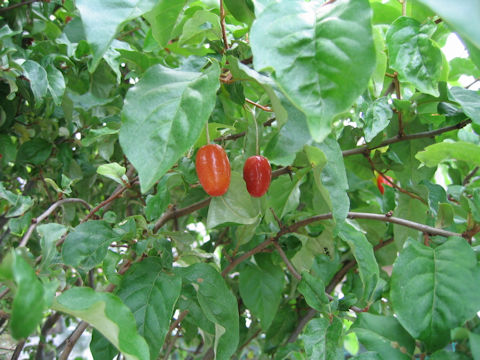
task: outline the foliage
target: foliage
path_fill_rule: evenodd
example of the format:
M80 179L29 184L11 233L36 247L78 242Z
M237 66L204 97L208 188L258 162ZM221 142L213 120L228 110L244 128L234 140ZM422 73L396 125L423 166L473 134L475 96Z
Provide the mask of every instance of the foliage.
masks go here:
M479 1L381 0L101 0L8 0L0 8L0 327L17 349L6 355L17 360L22 349L28 358L43 359L47 352L66 360L81 334L92 333L90 348L95 360L111 360L121 353L125 359L329 359L480 359L479 233L480 229L480 93L475 90L480 73ZM195 155L208 142L219 144L227 153L232 168L229 190L222 196L209 197L200 185L195 169ZM251 197L242 176L245 161L256 154L270 159L273 179L265 196ZM468 56L450 59L443 46L456 32L468 50ZM53 331L62 324L73 324L77 329L60 345ZM382 193L375 182L379 175L383 181ZM475 80L465 87L465 75ZM34 345L23 348L27 339Z

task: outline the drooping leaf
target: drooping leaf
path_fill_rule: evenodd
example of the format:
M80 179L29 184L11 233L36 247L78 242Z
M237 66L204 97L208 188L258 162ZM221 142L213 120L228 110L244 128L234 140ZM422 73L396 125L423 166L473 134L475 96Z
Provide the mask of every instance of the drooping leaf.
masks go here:
M364 345L367 350L377 352L383 359L402 360L407 360L411 358L415 348L415 340L408 334L395 317L391 316L384 316L367 313L361 313L354 324L351 329L354 330L358 337L360 342Z
M125 175L126 171L125 167L122 166L115 162L113 163L100 165L97 169L97 173L106 177L112 180L113 180L121 185L125 185L125 183L128 183L128 179Z
M66 291L57 297L52 306L53 309L79 318L87 322L94 327L123 354L129 360L144 360L150 358L148 345L143 337L139 335L136 326L134 317L128 307L116 296L110 293L96 292L90 288L85 288L75 287Z
M66 265L81 268L85 270L89 270L102 262L107 253L110 243L114 241L117 236L108 223L102 220L91 220L77 226L66 238L62 248L62 258Z
M124 23L141 15L149 11L156 5L156 1L152 0L105 0L99 1L81 0L77 0L75 4L80 13L81 19L84 26L85 35L93 53L93 58L89 68L90 72L94 72L103 56L114 39L117 32Z
M401 324L414 338L422 340L430 351L441 349L450 341L450 329L461 325L467 320L471 319L480 309L480 288L471 285L480 280L475 253L465 240L461 238L449 238L445 243L433 249L410 239L394 264L391 282L391 296L393 307Z
M462 2L461 8L459 8L453 3L447 0L415 0L427 6L438 15L466 40L470 42L480 49L480 33L474 23L469 20L468 14L480 14L480 5L478 1L474 0L466 0Z
M226 8L230 11L235 18L249 25L251 25L255 17L251 0L225 0L225 4Z
M329 301L325 293L325 285L323 281L318 277L313 276L307 272L302 272L302 279L298 286L299 291L304 297L308 305L318 311L323 311L324 307Z
M344 0L325 5L319 2L293 1L272 2L260 13L252 26L250 37L254 61L254 66L257 71L273 69L275 78L281 89L294 104L305 113L312 137L318 141L323 140L330 131L330 124L336 115L347 110L366 87L375 65L375 54L371 26L371 11L367 0Z
M117 293L118 297L128 306L134 315L140 335L144 336L150 348L150 357L152 360L158 358L159 352L162 347L165 337L169 328L169 324L173 314L174 308L180 294L181 288L181 278L175 275L170 275L163 271L162 261L158 258L150 257L132 266L123 277Z
M299 188L303 181L308 169L304 169L297 172L297 174L291 179L288 177L281 177L272 181L268 193L269 206L273 208L277 216L281 218L287 213L296 209L299 203L300 190Z
M220 224L226 223L249 224L256 223L260 214L260 204L258 200L250 196L246 188L245 182L240 174L236 172L231 172L231 182L228 190L224 195L212 198L209 207L207 221L207 227L212 228Z
M111 360L118 354L118 350L97 330L95 328L92 332L92 335L90 345L90 350L92 354L94 360Z
M158 65L152 67L145 73L143 78L132 88L127 93L122 115L122 125L119 137L120 143L126 155L135 167L139 174L142 192L146 192L196 141L213 109L219 84L220 67L214 62L204 73L171 69Z
M237 301L226 285L224 280L221 276L214 268L207 264L203 263L198 263L181 270L182 275L187 282L193 284L197 292L198 301L206 317L215 324L215 342L214 347L216 359L221 360L228 360L236 350L239 339L239 322Z
M46 68L47 74L48 86L48 90L52 96L55 104L60 105L62 101L63 95L64 95L66 86L64 77L61 71L51 64Z
M34 331L43 319L43 312L46 307L44 293L44 289L34 270L21 255L20 252L11 251L4 257L0 266L0 281L7 282L15 295L13 302L10 320L11 334L16 339L25 339Z
M444 141L444 142L434 144L426 147L424 151L418 152L415 157L427 166L431 167L436 166L443 161L448 160L460 160L472 165L476 166L480 165L480 146L475 144L461 141L451 142Z
M185 1L180 1L162 0L157 2L156 6L150 11L144 15L151 26L153 38L162 46L166 46L173 34L172 33L185 3Z
M372 246L363 233L349 224L343 223L337 228L339 237L348 244L357 262L360 276L363 286L363 298L368 302L372 298L379 279L379 270L377 262L374 255Z
M473 122L480 125L480 95L478 92L458 87L453 87L449 89L449 99L454 101L460 104L461 108L468 117L470 117Z
M393 116L393 112L390 106L386 97L381 97L383 98L376 99L368 108L365 114L364 122L365 122L364 130L365 136L365 141L370 142L378 134L386 128L389 124L390 120Z
M341 320L336 317L334 317L331 323L328 318L315 318L309 321L306 326L302 338L304 342L306 355L309 359L334 360L339 360L344 358L343 349L339 341L342 337L343 328Z
M239 283L239 290L243 301L252 314L260 319L262 325L262 329L265 331L269 328L276 314L282 298L282 293L284 286L284 275L282 269L272 263L269 256L264 254L257 254L256 259L257 265L249 263L240 270Z
M392 25L387 32L386 41L388 48L391 67L398 72L398 76L401 81L408 81L421 91L435 96L439 95L437 84L441 74L442 60L441 50L431 41L427 32L428 28L424 29L418 21L412 18L406 17L399 17Z
M22 65L25 71L25 76L30 80L30 86L36 101L39 103L43 103L43 99L46 95L48 90L48 82L47 73L45 69L41 65L36 62L31 60L28 60Z
M68 231L67 227L61 224L55 223L48 224L43 224L39 225L36 229L41 238L40 239L40 243L42 251L42 266L48 266L54 258L58 253L56 249L56 242Z
M28 196L24 196L15 194L10 191L6 190L0 181L0 199L5 199L10 205L6 214L5 215L7 218L20 216L26 213L34 204L34 202L32 198Z

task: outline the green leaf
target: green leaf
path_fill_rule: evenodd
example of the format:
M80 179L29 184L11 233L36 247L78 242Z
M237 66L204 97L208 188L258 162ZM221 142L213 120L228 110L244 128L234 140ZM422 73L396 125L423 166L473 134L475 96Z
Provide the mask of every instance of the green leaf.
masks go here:
M365 141L368 142L372 141L375 137L378 134L382 131L388 126L393 115L393 111L388 103L388 99L385 97L377 99L372 103L369 106L365 114L364 121L365 125L364 126Z
M314 263L314 259L319 255L327 252L331 254L336 250L333 241L333 230L334 226L333 222L325 222L325 228L319 236L314 237L297 234L295 235L302 243L301 249L297 252L295 254L291 260L296 269L301 272L305 271L309 271Z
M51 64L46 68L47 74L48 86L48 90L52 96L54 101L56 105L60 105L62 103L62 99L65 92L66 87L64 78L62 72Z
M272 182L268 192L269 207L273 208L277 216L281 218L287 213L296 209L299 203L300 193L299 187L303 182L305 176L309 169L303 169L296 173L292 180L288 177L280 177Z
M432 351L443 348L450 340L450 329L461 325L467 320L471 319L480 309L480 288L471 285L478 282L480 278L475 253L465 240L461 238L449 238L446 242L437 248L433 249L410 239L394 264L391 282L391 300L398 319L404 328L415 338L424 341L428 351Z
M66 238L62 248L62 257L65 264L70 266L77 267L85 270L89 270L101 263L105 257L109 246L115 239L116 235L107 222L100 220L91 220L77 226Z
M480 166L480 146L475 144L461 141L451 142L444 141L444 142L434 144L426 147L424 151L418 152L415 157L427 166L433 167L446 160L461 160L471 165Z
M259 200L250 196L246 188L245 182L240 174L236 172L231 172L231 182L229 188L225 194L217 197L213 197L209 205L207 221L207 228L213 228L218 225L226 223L247 224L251 224L256 223L260 213L260 204Z
M388 58L386 52L386 44L385 42L382 28L379 26L373 26L373 36L376 52L376 66L374 71L372 75L372 81L373 93L375 97L380 97L382 92L385 80L385 75L387 68L387 62ZM373 7L373 4L370 5Z
M469 338L470 346L474 360L480 360L480 334L469 332Z
M5 189L2 183L0 181L0 199L6 199L11 206L8 208L8 212L6 213L5 217L9 218L22 216L24 214L33 206L34 202L32 198L28 196L17 195Z
M255 17L251 0L224 0L225 5L229 12L231 12L234 17L238 20L247 24L251 26L253 21Z
M160 0L153 9L144 15L151 26L153 38L164 48L173 35L173 31L179 16L184 6L185 1Z
M325 166L317 165L314 169L314 174L315 182L322 196L326 201L333 214L334 220L338 223L344 221L348 213L350 206L350 201L347 194L348 184L344 162L341 149L338 143L335 139L328 137L320 144L316 145L323 153L326 162ZM323 162L323 158L317 161ZM313 158L308 160L315 162Z
M469 14L480 14L480 3L475 0L466 0L462 1L462 5L460 8L453 3L447 0L415 0L427 6L451 26L454 31L458 32L461 37L475 45L478 48L480 48L480 33L477 27L470 20Z
M191 283L197 292L198 301L206 317L215 324L215 345L214 343L215 357L218 360L228 360L237 349L239 338L239 321L237 300L227 287L224 280L221 276L214 268L207 264L203 263L197 263L181 270L182 275L187 283Z
M81 319L87 322L95 328L119 350L129 360L145 360L150 358L148 346L144 338L138 334L134 318L131 312L125 304L116 296L110 293L96 292L90 288L85 288L75 287L66 291L57 297L54 302L52 307L54 310L62 312Z
M367 350L377 352L383 359L400 360L406 360L411 359L415 348L415 341L400 324L396 318L392 316L384 316L367 313L358 314L357 320L351 328L357 335L360 342L364 345Z
M173 314L174 308L180 294L181 288L181 278L174 275L170 275L164 272L161 259L149 257L145 259L141 262L133 265L123 277L119 288L117 294L122 301L130 308L134 315L140 335L144 336L150 348L150 357L152 360L157 358L169 328L169 324Z
M97 173L106 177L124 186L127 182L128 184L128 179L125 175L126 171L125 167L122 166L115 162L113 163L100 165L97 169Z
M191 18L187 20L183 27L183 30L178 42L180 46L191 43L197 44L203 41L205 38L211 41L220 40L222 36L219 16L209 11L204 10L200 10L195 12Z
M391 25L387 33L386 40L389 53L390 64L391 68L398 72L398 76L401 81L408 81L421 91L435 96L439 96L438 85L438 81L441 75L442 61L441 50L430 40L428 32L428 24L424 28L416 19L405 17L400 17Z
M469 360L472 358L460 352L456 352L454 353L449 351L443 350L441 350L436 352L429 357L429 360Z
M399 194L396 206L394 210L395 215L402 219L409 220L420 223L426 223L428 207L419 201L405 194ZM414 229L396 224L394 224L394 234L395 244L398 250L401 250L406 240L410 237L416 239L419 237L419 230Z
M259 318L261 323L262 328L265 332L269 328L276 314L282 299L282 294L284 287L284 274L281 268L273 264L269 255L265 254L257 254L255 258L257 265L248 262L240 271L239 282L239 289L242 300L253 315Z
M375 257L372 246L363 233L346 223L344 223L338 226L338 236L348 244L357 262L360 276L363 286L363 297L367 302L371 300L379 280L379 269Z
M362 353L352 358L352 360L383 360L378 353L374 352L364 352L366 353Z
M43 99L46 95L48 90L48 82L47 73L43 67L36 62L31 60L27 60L22 65L25 71L25 75L29 80L31 89L35 98L38 103L42 103Z
M90 72L94 72L100 61L114 39L117 32L124 23L141 15L149 11L156 5L156 1L152 0L105 0L99 1L81 0L77 0L75 4L80 13L86 37L93 53L93 58L89 68Z
M48 224L43 224L39 225L36 229L40 237L40 243L42 251L42 266L48 266L52 261L57 254L56 246L56 242L68 231L67 227L61 224L53 223Z
M340 345L340 341L342 338L343 329L341 320L334 316L331 323L328 318L315 318L309 321L306 326L302 337L308 359L335 360L344 359L343 349Z
M456 102L460 104L464 113L476 124L480 124L480 95L478 92L457 87L453 87L448 90L449 99Z
M94 360L111 360L118 354L118 350L97 330L95 328L92 332L92 335L90 345L90 350L92 354Z
M49 158L52 151L52 144L45 140L37 137L33 139L22 144L19 149L17 154L16 161L19 165L30 164L39 165L43 163Z
M325 285L323 281L318 277L313 276L306 272L302 272L302 278L298 286L298 291L304 296L305 300L309 306L316 310L320 312L324 310L324 306L329 303L329 299L327 297L325 293Z
M15 253L13 250L4 257L0 267L0 281L6 281L8 285L13 291L15 295L13 302L10 320L11 334L15 339L25 339L34 331L43 319L43 312L46 307L44 295L44 289L34 270L21 255L20 252Z
M324 5L317 1L307 2L297 0L293 1L272 2L257 18L252 26L250 37L255 70L273 69L275 78L281 89L294 104L305 113L312 137L319 142L330 132L330 126L335 116L347 110L365 89L375 66L375 52L372 35L371 22L371 12L368 0L347 0L337 1L332 4Z
M152 187L171 167L196 141L213 109L216 99L216 92L219 86L220 69L217 63L213 63L205 73L186 71L179 69L171 69L158 65L152 67L145 73L143 78L132 88L127 93L122 115L122 125L119 137L120 143L126 155L138 171L141 185L141 189L143 193Z

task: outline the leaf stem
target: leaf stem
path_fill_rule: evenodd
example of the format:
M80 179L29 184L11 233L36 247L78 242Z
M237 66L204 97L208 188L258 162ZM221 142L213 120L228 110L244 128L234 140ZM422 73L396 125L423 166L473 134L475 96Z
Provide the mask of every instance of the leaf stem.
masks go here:
M224 45L224 49L227 50L229 49L228 39L227 38L226 31L225 16L226 16L224 7L223 0L220 0L220 19L222 36Z
M245 98L245 100L246 102L267 112L273 112L273 110L269 107L264 106L253 101L247 98Z

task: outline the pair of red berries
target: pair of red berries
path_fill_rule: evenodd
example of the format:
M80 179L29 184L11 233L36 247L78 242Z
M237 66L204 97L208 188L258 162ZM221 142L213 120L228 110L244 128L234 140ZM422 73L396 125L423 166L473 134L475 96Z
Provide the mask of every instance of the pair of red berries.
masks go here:
M196 156L196 170L200 183L206 192L212 196L220 196L226 193L230 184L231 169L227 154L221 146L214 144L208 144L199 149ZM247 189L251 196L256 197L260 197L264 195L268 189L271 181L271 167L268 161L264 156L250 156L244 164L243 177L246 183Z

